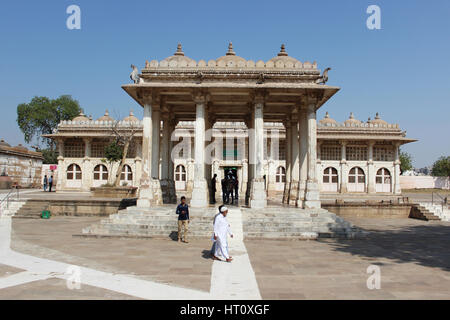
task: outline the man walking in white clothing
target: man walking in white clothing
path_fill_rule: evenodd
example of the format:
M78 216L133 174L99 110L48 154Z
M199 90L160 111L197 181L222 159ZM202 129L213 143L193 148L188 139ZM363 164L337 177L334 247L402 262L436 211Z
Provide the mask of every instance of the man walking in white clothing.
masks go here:
M220 255L227 260L225 262L231 262L232 258L228 252L228 244L227 239L228 233L232 238L233 236L231 231L230 226L226 218L228 211L228 207L222 207L219 215L215 218L214 227L214 240L216 241L215 246L215 252L212 259L221 260L216 256Z

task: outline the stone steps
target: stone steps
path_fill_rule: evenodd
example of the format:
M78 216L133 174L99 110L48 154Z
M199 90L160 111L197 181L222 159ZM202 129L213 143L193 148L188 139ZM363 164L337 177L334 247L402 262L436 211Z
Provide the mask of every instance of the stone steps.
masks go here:
M25 204L18 210L14 216L15 219L40 219L43 211L48 209L49 204L46 202L36 200L27 200Z
M242 209L242 222L245 239L263 239L302 240L334 237L351 239L365 236L365 234L355 228L348 222L326 210L319 209L311 210L306 210L291 208L280 210L269 208L260 210ZM96 224L84 229L81 236L90 237L128 237L159 238L176 237L178 226L177 217L174 213L176 207L158 207L142 211L135 207L123 210ZM191 221L189 227L189 238L200 238L207 239L211 238L213 231L213 218L218 211L214 208L190 210Z
M426 205L419 204L414 206L417 211L415 218L427 221L439 221L441 220L439 216L434 213L435 212L430 211L431 208L424 206Z

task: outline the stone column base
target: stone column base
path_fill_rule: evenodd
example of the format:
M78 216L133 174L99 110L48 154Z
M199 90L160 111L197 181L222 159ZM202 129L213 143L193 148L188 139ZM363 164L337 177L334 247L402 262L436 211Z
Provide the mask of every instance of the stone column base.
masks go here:
M149 182L151 181L141 181L141 186L139 190L139 197L137 201L137 207L145 209L146 208L150 208L152 203L153 197L153 187L152 183Z
M194 180L193 191L192 189L191 207L203 208L208 206L208 186L206 180Z
M305 199L306 181L300 181L298 184L298 192L297 203L297 207L302 208L304 208L305 200Z
M297 181L292 181L290 185L290 189L289 204L292 205L297 206L298 194L299 196L298 192L299 182Z
M154 179L152 180L153 188L153 194L152 204L158 206L163 204L163 194L160 180Z
M310 181L309 180L306 184L306 189L305 200L304 205L305 209L314 209L321 208L320 194L319 189L318 183Z
M256 209L265 208L267 205L266 192L264 179L253 179L251 185L250 206L252 208L258 208Z

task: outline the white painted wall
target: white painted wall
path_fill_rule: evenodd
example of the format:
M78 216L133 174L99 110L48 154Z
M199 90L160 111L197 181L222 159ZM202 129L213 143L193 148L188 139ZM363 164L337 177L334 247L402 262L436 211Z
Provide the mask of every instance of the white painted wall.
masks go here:
M450 179L447 177L443 177L421 176L400 176L400 184L402 189L431 189L433 188L450 190Z

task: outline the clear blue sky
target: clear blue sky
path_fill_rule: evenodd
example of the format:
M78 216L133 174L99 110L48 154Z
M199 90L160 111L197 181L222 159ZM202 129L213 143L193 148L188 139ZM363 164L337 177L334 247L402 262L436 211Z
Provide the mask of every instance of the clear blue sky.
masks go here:
M421 140L403 148L413 155L415 166L420 167L431 164L439 155L450 155L450 0L418 1L343 0L301 1L233 1L146 1L60 0L30 1L16 0L2 3L0 7L0 78L1 136L11 144L23 143L23 137L16 124L16 106L38 95L53 97L69 93L78 100L87 113L95 118L101 116L107 107L113 115L125 116L132 108L139 117L143 111L119 86L129 82L130 64L135 64L142 68L146 60L162 59L174 53L178 42L182 43L185 54L196 60L217 58L225 53L229 41L233 42L236 53L245 58L266 61L277 54L281 43L285 43L289 54L303 61L317 61L320 69L332 67L329 84L339 86L343 89L319 111L319 118L327 111L338 121L344 121L352 110L361 121L378 113L390 123L399 123L409 136ZM371 31L366 28L366 8L372 4L380 5L382 15L382 30ZM72 4L80 5L82 12L82 30L68 30L66 26L66 8Z

